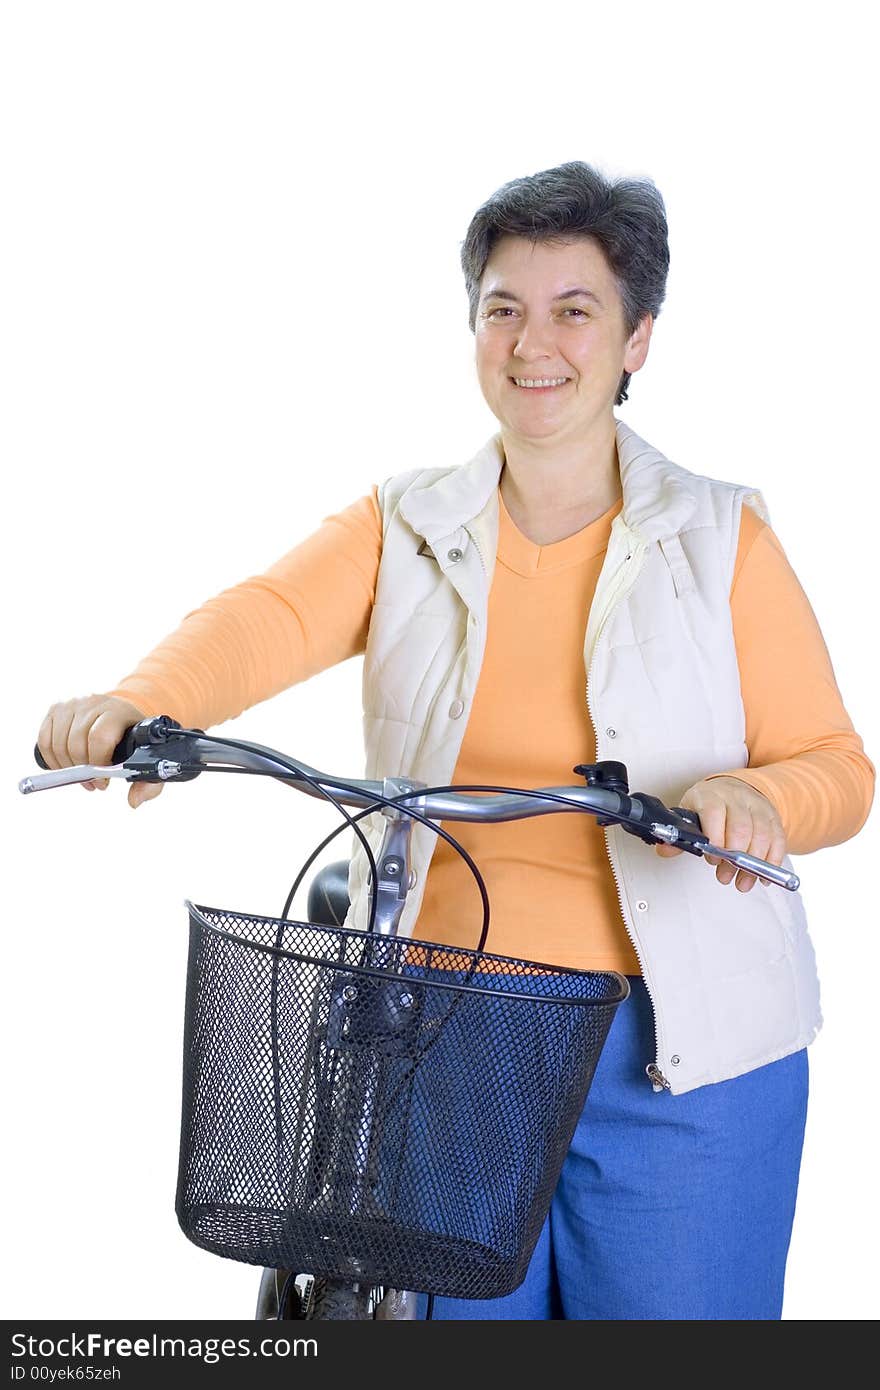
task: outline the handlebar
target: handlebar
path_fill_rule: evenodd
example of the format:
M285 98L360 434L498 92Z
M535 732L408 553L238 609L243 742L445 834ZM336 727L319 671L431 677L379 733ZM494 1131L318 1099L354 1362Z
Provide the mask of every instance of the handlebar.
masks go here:
M155 782L191 780L205 770L228 768L276 777L319 799L329 793L344 805L365 808L392 800L405 810L407 803L428 819L470 822L500 822L565 811L586 811L596 816L599 826L617 825L649 844L667 843L697 856L711 855L794 892L801 884L797 874L746 853L712 845L702 832L698 815L682 807L668 807L653 795L629 792L625 765L611 762L578 765L572 770L585 778L587 784L530 790L503 788L428 788L408 778L373 780L335 778L261 744L213 740L202 730L185 728L165 715L145 719L132 726L114 750L112 767L81 765L24 777L18 784L22 794L104 777ZM45 769L45 762L35 747L35 760Z

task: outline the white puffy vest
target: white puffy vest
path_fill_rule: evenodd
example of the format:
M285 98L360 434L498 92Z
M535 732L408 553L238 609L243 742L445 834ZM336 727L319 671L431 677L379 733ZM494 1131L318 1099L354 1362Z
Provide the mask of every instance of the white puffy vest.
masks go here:
M742 504L749 503L767 520L763 499L757 490L696 475L671 462L618 420L617 441L623 504L614 522L588 621L585 645L586 696L597 739L597 758L624 762L631 790L654 794L672 806L697 779L748 764L744 715L729 600ZM719 884L705 860L685 853L668 860L618 826L604 831L625 924L634 944L655 1014L656 1056L647 1058L675 1094L741 1074L810 1044L821 1025L816 967L800 894L758 883L748 895ZM498 484L503 462L502 438L496 434L467 465L415 470L391 477L379 491L384 520L383 550L365 657L363 687L367 778L408 776L434 786L451 783L484 656L488 601L498 536ZM411 843L415 879L399 929L412 936L437 836L417 823ZM350 873L350 926L367 926L367 856L356 846ZM379 813L361 822L375 853L381 841L384 821Z

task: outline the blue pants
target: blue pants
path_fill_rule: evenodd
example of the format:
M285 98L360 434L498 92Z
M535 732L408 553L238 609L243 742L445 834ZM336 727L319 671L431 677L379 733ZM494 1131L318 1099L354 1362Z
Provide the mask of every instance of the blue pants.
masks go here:
M617 1011L524 1282L509 1296L492 1300L434 1299L434 1320L777 1320L781 1315L785 1266L793 1220L807 1107L808 1073L806 1049L734 1079L676 1096L654 1092L643 1068L654 1056L653 1012L641 977L630 977L631 995Z

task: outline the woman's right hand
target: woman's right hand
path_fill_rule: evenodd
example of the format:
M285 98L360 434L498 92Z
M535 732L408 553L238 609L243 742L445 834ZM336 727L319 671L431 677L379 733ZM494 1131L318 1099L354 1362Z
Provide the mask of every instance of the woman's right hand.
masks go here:
M52 705L40 726L37 741L39 750L51 770L82 764L109 765L115 748L130 727L147 716L126 699L108 695L95 694ZM133 808L159 794L163 788L163 783L134 782L129 786L128 801ZM102 778L81 783L87 790L106 789L110 779Z

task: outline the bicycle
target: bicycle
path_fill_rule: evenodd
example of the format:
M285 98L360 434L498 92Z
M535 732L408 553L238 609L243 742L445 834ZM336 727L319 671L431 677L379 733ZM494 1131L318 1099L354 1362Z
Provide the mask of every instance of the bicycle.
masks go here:
M176 1212L186 1237L219 1255L263 1266L255 1316L260 1319L409 1320L416 1317L418 1295L435 1296L490 1298L512 1292L523 1279L615 1012L630 990L624 976L611 971L583 971L486 953L490 903L472 857L437 821L503 821L556 812L588 812L602 825L616 824L650 844L671 843L695 855L713 855L792 891L800 887L797 875L749 855L710 844L693 812L629 790L625 765L606 761L573 768L586 785L532 790L482 786L428 787L405 778L368 781L337 779L261 744L216 738L160 715L131 726L106 769L86 765L26 776L18 785L26 793L101 777L185 782L208 770L269 775L334 804L345 819L304 862L278 919L188 904L190 939L185 1016L183 1100ZM397 935L411 880L408 840L415 820L427 825L460 852L474 876L484 911L479 943L472 951ZM310 884L307 923L287 918L303 876L334 837L350 826L364 846L371 870L368 930L347 928L347 862L330 864ZM387 822L375 856L358 822L378 811ZM472 1104L463 1127L455 1109L468 1085ZM481 1070L466 1070L478 1043ZM519 1147L515 1164L508 1162L508 1144Z

